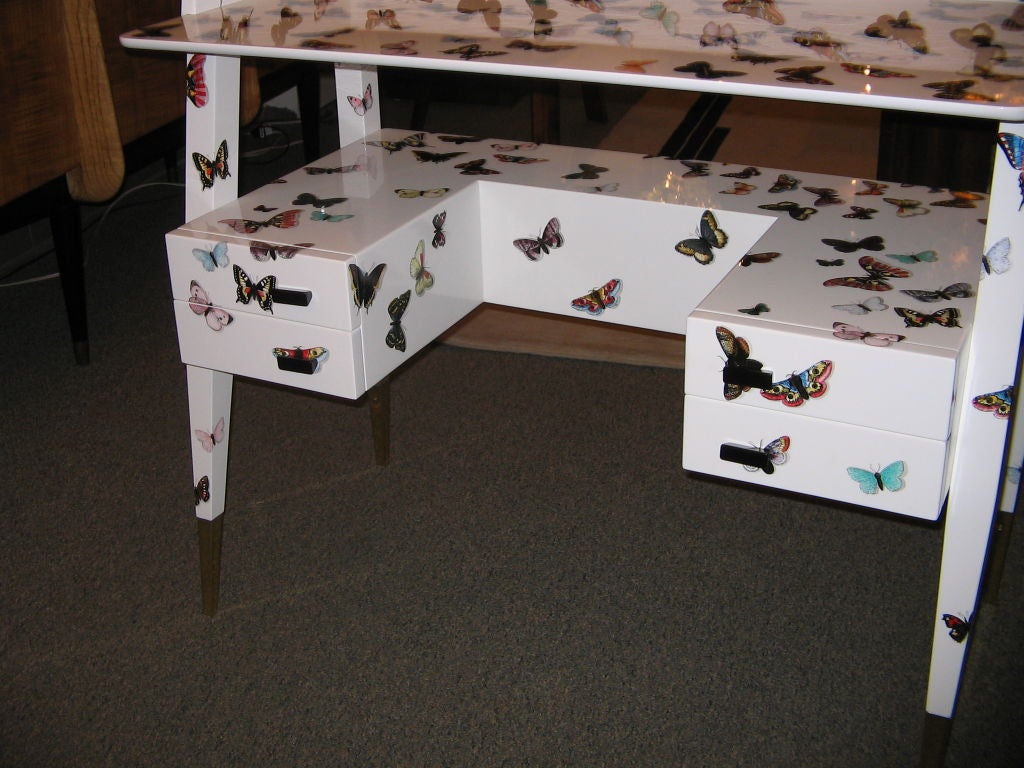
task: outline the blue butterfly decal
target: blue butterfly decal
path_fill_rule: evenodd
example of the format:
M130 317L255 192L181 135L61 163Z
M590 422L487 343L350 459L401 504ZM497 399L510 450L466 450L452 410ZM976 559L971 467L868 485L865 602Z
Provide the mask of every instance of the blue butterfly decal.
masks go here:
M868 494L875 494L882 490L894 492L901 490L905 484L902 476L905 472L906 466L904 461L898 460L888 465L877 472L855 467L847 467L848 475L859 485L861 492Z
M212 250L207 250L196 248L192 249L192 253L200 262L205 270L212 273L216 267L226 267L229 262L227 251L227 245L224 241L213 246Z
M1012 168L1021 172L1018 181L1022 199L1018 209L1019 211L1024 205L1024 138L1016 134L1004 132L997 133L998 142Z

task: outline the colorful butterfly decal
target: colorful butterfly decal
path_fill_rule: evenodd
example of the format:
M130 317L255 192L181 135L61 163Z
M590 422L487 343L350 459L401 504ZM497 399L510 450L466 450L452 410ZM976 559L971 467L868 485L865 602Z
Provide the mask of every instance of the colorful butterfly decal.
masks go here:
M748 308L743 308L736 310L742 313L754 316L770 311L770 307L762 302L758 302L755 306Z
M957 283L935 290L921 290L905 289L900 291L925 303L933 303L941 301L948 301L957 298L968 298L974 295L973 288L969 283Z
M713 249L721 249L728 243L728 235L719 228L717 220L711 210L705 210L701 216L699 226L699 237L685 239L675 244L675 249L680 253L693 257L700 265L709 265L714 259Z
M805 186L804 189L812 194L817 195L817 198L813 204L816 207L821 207L829 205L843 204L844 201L838 197L838 191L830 188L822 188Z
M407 340L401 321L409 304L411 296L411 290L407 290L402 294L390 301L387 309L390 319L390 325L385 338L386 346L401 352L405 352L407 347Z
M233 321L232 316L224 310L212 305L206 292L194 279L190 284L190 297L188 301L189 307L193 313L204 316L205 321L212 330L219 331Z
M597 179L601 173L609 171L609 168L583 163L579 164L580 171L563 175L562 179Z
M381 264L374 267L370 272L366 274L357 264L349 264L351 291L357 311L361 308L368 312L375 298L377 289L387 265Z
M210 499L210 482L208 476L204 474L194 486L194 505L197 506L202 502L208 502Z
M229 262L227 250L227 243L223 242L219 242L209 250L197 248L192 249L192 253L200 262L205 270L212 273L216 267L226 267Z
M410 199L421 197L434 198L443 196L451 188L445 187L423 190L403 188L393 190L399 198Z
M760 176L762 172L757 168L752 166L748 166L740 171L720 174L722 177L746 179L756 176Z
M623 282L619 279L611 279L604 285L598 288L594 288L590 292L571 301L571 307L578 311L585 312L592 316L598 316L608 309L616 308L620 302L620 293Z
M784 465L788 458L787 453L791 445L791 438L788 436L781 436L756 449L763 455L764 459L763 463L759 466L752 466L747 464L743 464L744 469L751 471L756 471L761 470L768 474L774 473L774 467Z
M353 109L356 115L361 116L365 115L373 106L372 84L367 84L362 97L354 96L348 96L347 101Z
M564 237L561 233L559 220L552 217L537 238L520 238L513 241L513 245L531 260L536 261L542 258L542 256L548 254L552 249L561 247L564 243Z
M425 135L423 132L409 135L402 139L397 141L385 140L371 140L365 142L365 145L379 147L385 149L391 154L401 150L405 147L421 147L426 146L423 139Z
M873 495L881 491L898 492L906 486L903 476L907 468L904 461L898 460L877 471L873 471L855 467L847 467L847 473L858 485L861 491L866 494Z
M818 265L825 267L843 266L845 264L845 260L843 258L839 258L831 260L827 260L819 258L815 260Z
M783 15L777 10L775 0L727 0L721 5L726 12L744 14L752 18L764 20L773 25L781 25L785 23Z
M930 314L919 312L909 308L895 307L894 310L904 321L907 328L921 328L933 323L945 327L960 327L958 321L960 314L959 310L951 307L942 309Z
M283 370L313 374L317 373L322 364L326 362L329 357L329 351L323 346L304 348L298 346L293 348L273 347L273 355L277 359L279 368Z
M886 254L886 257L905 264L911 264L925 262L936 262L939 258L934 250L927 250L912 254Z
M221 417L210 432L199 429L194 429L194 435L199 442L203 450L208 453L212 453L215 445L222 442L224 438L225 418Z
M1024 138L1016 134L1005 132L998 132L997 139L999 144L1012 168L1020 172L1018 179L1018 183L1021 196L1021 203L1018 210L1024 207Z
M771 64L789 60L793 57L785 56L779 56L759 54L751 51L740 49L735 49L731 55L731 60L754 64Z
M883 197L884 202L888 203L897 207L897 216L902 217L906 217L930 214L930 209L923 207L921 201L909 199L903 199Z
M733 182L734 185L732 189L721 190L721 194L745 195L757 189L757 186L744 182Z
M322 199L311 193L300 193L292 202L293 205L309 205L315 208L324 209L328 207L346 202L348 198L344 197L338 197Z
M858 206L851 206L851 213L843 214L843 218L863 220L869 220L873 219L872 214L877 213L877 209Z
M699 60L675 67L674 71L682 73L693 73L699 79L707 79L711 80L718 79L725 77L736 77L745 75L749 73L739 71L721 70L715 69L711 63L703 60Z
M740 259L740 266L747 267L753 264L762 264L769 263L782 255L781 252L758 252L760 253L746 254Z
M905 45L918 54L928 54L928 47L924 35L924 29L919 25L912 22L908 12L904 10L897 17L887 14L881 16L864 30L864 34L869 37L892 39Z
M778 80L784 82L802 83L810 85L833 85L833 81L817 76L817 73L825 68L820 66L806 66L776 69L775 72L783 75Z
M275 261L279 258L284 259L289 259L293 258L295 254L303 248L313 247L314 243L298 243L294 245L274 245L261 241L250 241L250 253L257 262Z
M790 191L800 186L801 180L788 174L780 174L777 178L776 182L768 189L769 193L777 193L785 191Z
M965 100L970 101L993 102L995 98L967 90L974 85L976 81L971 79L926 83L922 86L938 91L932 97L950 100Z
M201 153L193 152L192 157L194 164L200 175L201 188L204 190L212 187L216 178L224 179L230 176L228 161L228 152L227 141L223 140L220 144L215 155L213 162Z
M471 60L479 58L507 55L507 51L494 51L482 50L479 44L472 43L464 45L451 49L443 50L442 53L453 55L458 55L460 59L467 60Z
M887 281L891 279L912 277L912 273L902 268L887 264L877 260L870 256L861 256L857 263L868 273L864 276L853 276L834 278L824 281L823 285L829 287L851 287L874 291L887 291L893 288Z
M958 191L950 190L948 193L952 195L952 199L935 201L929 204L936 207L969 208L976 208L976 201L984 200L986 196L975 193L966 191Z
M972 399L973 407L984 412L989 412L1001 419L1007 419L1013 411L1014 390L1011 385L1002 390L978 395Z
M541 162L547 162L549 158L539 158L499 153L494 155L495 158L502 162L521 164L531 164Z
M432 224L434 231L432 242L432 247L436 249L445 246L446 242L446 236L443 228L446 220L446 211L442 211L434 216L432 220Z
M884 249L884 239L880 236L868 236L858 241L849 241L838 239L828 238L824 238L820 241L836 250L843 253L852 253L861 250L880 251Z
M874 181L862 180L861 182L868 188L866 189L857 191L853 194L860 196L868 195L873 196L882 196L889 185L884 183Z
M761 371L763 364L759 361L750 357L750 348L748 343L744 338L735 336L733 332L724 326L718 326L715 330L716 338L727 358L723 370L723 395L726 401L734 400L750 389L751 385L729 380L736 378L741 379L755 375Z
M833 335L838 338L846 340L860 340L871 346L886 346L904 340L905 336L899 334L870 332L853 325L841 322L833 322Z
M502 172L485 167L486 158L479 158L454 165L455 168L460 169L460 175L497 175Z
M186 95L195 107L200 108L206 105L208 98L208 89L205 81L204 66L206 58L206 54L195 54L188 61L186 69Z
M738 43L735 30L732 25L727 23L720 25L716 22L710 21L703 26L699 41L700 47L724 45L735 47Z
M258 221L246 219L231 219L219 220L219 222L227 225L237 232L244 234L252 234L265 227L272 227L282 229L294 228L298 223L301 211L292 209L278 214L265 221Z
M873 311L884 311L890 307L879 296L872 296L861 303L832 305L832 308L848 312L855 315L862 315L867 314Z
M679 15L674 11L670 11L662 0L651 0L650 5L646 8L641 9L639 13L642 18L653 20L659 22L667 34L671 36L675 36L677 32L677 26L679 19Z
M815 208L801 205L795 202L789 201L783 201L778 203L762 204L757 207L767 210L787 212L790 217L801 222L807 219L819 211Z
M614 39L619 44L627 47L631 45L633 37L633 33L621 26L617 20L611 19L603 19L594 30L598 34ZM550 34L549 30L546 34Z
M273 292L276 285L276 279L273 275L269 275L254 283L240 266L236 264L232 266L236 287L236 303L249 304L254 298L261 310L273 313L272 307L273 303Z
M971 619L947 613L943 613L941 617L944 624L949 631L948 634L956 643L963 643L969 634L971 629Z
M761 390L761 395L768 400L780 401L787 407L800 407L807 399L818 398L824 395L828 387L826 383L832 373L833 367L832 361L821 360L802 372L791 374L788 378L772 383L770 387Z
M419 240L417 244L409 267L410 275L415 281L415 291L418 296L422 296L426 290L432 287L434 283L434 278L431 272L425 268L425 249L424 240Z
M382 9L378 10L367 10L365 28L370 31L382 23L392 29L401 30L402 28L398 21L395 11L391 9Z
M315 210L310 213L310 219L313 221L339 222L354 218L354 214L329 214L322 210Z
M1011 242L1008 237L1004 237L991 246L982 257L982 264L984 273L1000 275L1009 270L1011 263L1009 256L1011 248Z
M709 164L705 162L698 161L680 160L680 163L687 167L689 170L681 176L682 178L701 177L705 177L710 175Z

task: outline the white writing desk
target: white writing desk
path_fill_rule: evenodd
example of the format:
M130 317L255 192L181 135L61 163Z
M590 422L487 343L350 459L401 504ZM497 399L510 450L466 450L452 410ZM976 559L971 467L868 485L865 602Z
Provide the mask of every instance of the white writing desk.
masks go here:
M390 179L392 154L413 152L417 139L406 141L404 135L380 134L379 113L371 101L378 94L376 66L394 66L574 80L798 100L981 118L999 121L1002 151L993 143L993 181L982 237L964 240L957 257L978 277L970 281L970 298L958 315L942 314L944 303L917 309L918 321L907 320L908 334L926 325L925 334L935 335L940 325L959 327L958 340L949 350L949 385L955 398L946 426L921 425L937 429L941 456L930 468L939 474L939 493L946 498L945 539L935 617L935 628L928 693L924 761L941 760L941 746L954 711L956 695L985 561L994 512L998 506L1006 456L1024 302L1024 270L1017 264L1022 232L1021 204L1024 193L1021 178L1024 126L1024 88L1001 43L1018 47L1024 40L1024 20L1019 3L951 2L939 8L924 2L906 2L900 8L883 2L860 2L853 13L840 4L816 4L813 12L768 0L741 0L734 2L646 2L534 0L515 5L494 0L472 0L407 3L389 9L352 2L302 0L286 5L272 2L232 4L221 9L216 1L184 0L182 18L122 36L125 46L187 53L184 67L188 92L186 153L198 158L186 178L186 219L197 222L207 215L212 223L252 216L251 210L233 207L238 190L229 166L237 153L239 57L247 56L324 61L335 63L342 151L336 169L351 165L345 193L355 201L372 202L383 223L377 232L361 235L366 240L341 260L343 276L349 263L358 265L371 277L373 264L364 259L377 242L383 243L391 231L428 226L441 209L435 207L429 192L448 187L452 162L418 157L423 169L417 184L409 186L405 199L419 196L414 213L393 214L385 202L394 190L373 187ZM214 612L219 578L220 523L223 514L232 374L263 376L247 368L246 360L225 359L223 350L214 347L209 360L201 356L210 344L189 342L193 332L183 325L184 320L206 321L207 331L224 330L224 316L238 318L232 327L254 339L264 338L262 318L250 320L249 310L259 315L256 298L264 270L251 260L244 263L254 279L246 295L252 306L242 307L235 301L234 282L226 297L222 288L189 292L176 275L175 239L170 237L169 246L183 357L188 365L190 417L193 430L217 432L215 439L201 440L192 453L200 534L205 610ZM387 375L387 365L374 368L378 355L366 353L373 323L384 322L383 331L395 318L384 310L400 297L384 291L373 308L353 305L343 278L320 278L315 287L340 292L340 298L321 304L347 307L341 322L348 362L342 364L335 346L330 360L296 335L287 347L277 347L278 370L293 373L304 364L310 383L329 370L345 367L344 383L297 385L350 397L360 396ZM676 237L679 242L696 238L700 210L713 209L731 235L730 250L709 250L715 259L693 284L694 296L683 303L687 314L725 277L726 268L736 263L765 231L739 213L742 206L723 203L688 190L669 202L682 206ZM713 306L720 289L690 318L694 328L701 327L700 343L693 330L687 348L716 352L714 337L729 360L725 368L744 368L745 347L729 338L754 338L759 328L725 327L720 317L741 318ZM222 227L222 239L205 238L213 263L208 272L220 270L216 259L242 264L238 249L251 243L251 237L265 237L272 242L282 234L266 219L255 223L259 236L238 229L238 238ZM781 363L777 389L790 390L808 413L817 394L804 388L833 375L829 403L840 403L839 372L842 366L837 362L834 373L823 366L808 368L802 384ZM426 343L478 302L496 298L473 286L488 282L485 274L449 302L443 312L433 314L417 344ZM485 193L463 187L441 207L458 211L463 221L475 219L476 228L498 226L489 217ZM550 150L565 162L571 159L583 174L570 180L599 188L606 183L598 171L594 180L585 165L604 167L596 156L554 147ZM901 488L890 466L867 466L877 481L879 492L861 503L887 509L876 501ZM541 238L549 207L534 211L535 224L518 235L547 241L550 251L562 247L553 231ZM886 282L903 276L894 270L880 277L872 261L863 262L855 252L846 259L851 266L858 261L867 274L844 271L843 275ZM763 406L755 391L770 392L772 386L754 385L755 392L737 400L744 386L725 382L726 399ZM687 360L687 421L697 422L695 405L706 393L691 390L690 379L697 368ZM626 288L622 288L622 310L609 308L599 319L649 326L653 323L626 316ZM627 195L625 182L622 191L607 189L612 195L600 199L625 208L639 199L652 200L636 190ZM895 510L934 520L943 509L933 501ZM799 220L792 207L821 209L822 202L810 203L805 193L798 204L791 195L782 202L793 204L778 217ZM594 278L576 291L582 300L605 301L589 289L600 287L605 278ZM461 145L442 146L433 136L420 151L440 154L463 150ZM533 203L539 182L527 179L519 205L525 210ZM853 318L865 342L880 331L869 323L872 314L867 319ZM484 268L473 254L461 256L469 273ZM178 235L200 239L209 233L193 225ZM279 300L273 322L286 322L288 308ZM918 204L943 206L936 193L926 200L915 191ZM314 206L322 222L335 213L329 205ZM553 300L570 314L565 286ZM873 401L868 395L845 410L869 409ZM718 360L711 380L722 388L722 362ZM750 357L760 365L763 348L751 344ZM693 255L673 254L688 267L698 262ZM276 261L279 274L286 274L281 262L263 252L262 261ZM415 253L406 248L398 259L404 266ZM914 217L913 205L900 208L899 216ZM730 472L703 469L695 459L686 465L728 476ZM1020 447L1015 447L1010 463L1020 466ZM366 291L355 291L355 304L366 301ZM726 294L737 283L730 279L721 283ZM488 164L480 162L463 170L478 172ZM768 475L766 463L755 481L764 482ZM941 293L949 282L925 286ZM880 298L880 293L864 293L859 299ZM294 269L313 260L295 258ZM184 259L198 242L187 242ZM804 216L814 221L825 220L821 214ZM676 269L674 262L664 261L666 271ZM687 169L674 163L676 177ZM884 237L893 239L895 230L885 230ZM685 316L681 325L667 330L685 330ZM425 266L433 260L428 246ZM544 263L558 263L550 253ZM896 190L889 191L897 199L905 196ZM763 446L754 453L770 456ZM460 233L452 216L453 235ZM216 429L220 418L226 419L221 430ZM870 479L860 490L870 492ZM513 197L518 193L507 189L502 193ZM1001 506L1010 510L1008 495ZM692 452L692 438L683 452ZM469 153L458 160L480 157ZM369 137L371 143L363 147L362 138ZM914 271L929 266L914 263ZM864 235L860 228L851 242ZM813 492L835 498L829 491ZM405 146L382 146L388 141ZM910 474L906 487L918 476ZM308 279L318 281L315 270ZM465 212L478 210L477 218ZM377 157L381 165L370 168ZM664 221L653 228L670 226ZM423 239L430 241L429 227ZM388 275L400 270L391 266Z

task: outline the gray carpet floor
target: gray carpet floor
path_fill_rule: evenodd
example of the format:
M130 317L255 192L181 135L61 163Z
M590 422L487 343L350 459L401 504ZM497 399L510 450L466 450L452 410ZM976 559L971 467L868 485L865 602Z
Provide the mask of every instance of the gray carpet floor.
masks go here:
M184 368L179 363L161 235L181 222L181 190L152 186L126 197L89 231L88 281L93 362L74 366L57 280L0 289L5 364L0 369L2 480L0 484L0 766L712 766L869 768L917 765L942 531L936 526L720 482L680 469L683 378L678 371L434 347L414 359L392 383L392 461L374 467L366 407L243 380L236 381L220 613L212 620L200 614ZM980 611L947 759L949 768L1019 767L1024 746L1024 537L1016 532L998 602ZM239 167L250 185L279 169Z

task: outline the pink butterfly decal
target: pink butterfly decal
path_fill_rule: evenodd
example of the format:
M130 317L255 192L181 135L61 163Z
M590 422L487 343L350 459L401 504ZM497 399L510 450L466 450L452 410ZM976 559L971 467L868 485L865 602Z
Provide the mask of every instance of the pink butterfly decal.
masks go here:
M552 249L561 247L564 243L564 238L560 231L560 221L556 218L551 218L537 239L529 238L522 238L514 240L512 244L532 261L536 261L540 259Z
M622 284L621 279L612 279L600 288L595 288L585 295L572 300L571 305L573 309L586 312L593 316L601 315L605 309L610 309L619 305L620 301L619 295Z
M227 225L237 232L244 234L252 234L265 227L272 227L282 229L294 228L298 223L301 211L293 209L280 213L265 221L257 221L246 219L231 219L219 220L219 222Z
M833 335L838 338L849 340L860 340L871 346L888 346L892 343L904 340L905 336L892 333L878 333L865 331L857 326L841 322L833 322Z
M368 110L372 108L373 103L372 90L372 84L367 84L362 98L355 96L347 96L348 103L353 107L355 114L361 116L365 115Z
M212 305L206 292L194 279L190 284L190 297L188 301L189 308L196 314L204 316L207 325L214 331L219 331L232 322L233 318L228 312Z
M221 417L216 424L210 433L200 429L195 429L194 434L204 451L208 453L212 453L214 446L223 441L224 436L225 418Z
M205 54L195 54L188 61L186 72L186 95L196 108L200 108L206 105L208 98L208 92L204 72Z

